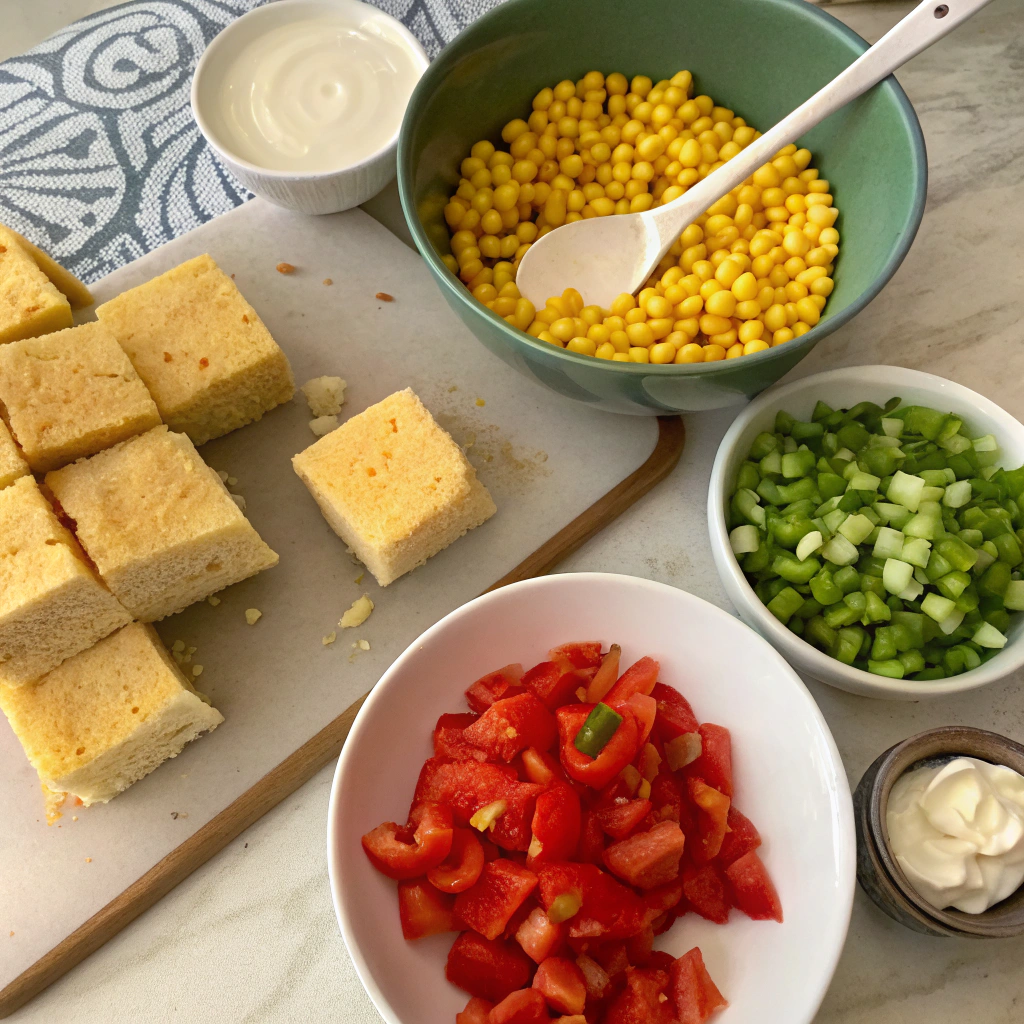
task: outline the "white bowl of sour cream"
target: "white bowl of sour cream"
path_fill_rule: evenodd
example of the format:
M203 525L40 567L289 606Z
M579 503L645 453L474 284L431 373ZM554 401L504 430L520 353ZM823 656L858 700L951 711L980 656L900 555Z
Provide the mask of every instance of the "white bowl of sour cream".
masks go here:
M214 38L200 58L192 82L191 105L199 129L229 171L249 190L278 205L306 213L321 214L352 208L378 193L394 176L398 134L409 98L429 60L415 37L399 21L359 0L280 0L252 10L232 23Z

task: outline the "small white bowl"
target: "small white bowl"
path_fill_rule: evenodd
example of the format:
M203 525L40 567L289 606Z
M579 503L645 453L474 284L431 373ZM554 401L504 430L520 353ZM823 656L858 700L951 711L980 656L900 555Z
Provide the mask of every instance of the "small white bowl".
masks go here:
M370 694L355 720L336 768L328 815L328 863L332 895L341 930L362 983L387 1024L450 1024L470 997L444 980L444 965L453 934L406 942L401 935L395 884L372 868L361 848L360 837L383 820L405 820L422 761L432 753L431 732L439 714L465 710L463 690L483 673L513 661L528 666L545 658L548 648L571 639L621 643L625 664L647 654L661 661L661 679L689 697L699 718L727 726L732 733L736 805L750 815L764 839L761 854L780 893L785 923L755 922L735 911L723 927L688 914L656 942L675 957L699 944L713 978L731 1004L715 1023L810 1024L829 984L847 933L855 883L855 836L848 780L826 723L800 679L771 647L733 616L689 594L662 584L618 574L558 574L510 585L469 602L430 628L397 659Z
M1004 649L977 668L943 680L920 682L882 677L841 663L809 644L776 619L755 594L731 549L725 515L738 472L757 433L772 430L777 410L783 409L798 418L809 419L817 399L834 408L848 408L864 400L883 405L891 397L900 397L905 404L925 405L954 413L963 419L968 433L976 437L991 432L1000 444L1000 464L1007 468L1024 465L1024 425L986 398L954 382L917 370L885 365L868 365L829 370L767 391L748 405L733 423L721 442L711 473L708 502L708 523L712 553L725 589L741 618L768 640L800 672L851 693L888 699L917 700L972 690L997 681L1024 664L1024 616L1015 614Z
M198 128L221 161L244 187L274 204L308 214L325 214L345 210L361 204L382 190L395 177L397 143L401 121L387 144L362 162L327 172L304 172L275 170L261 167L237 155L218 127L218 107L223 89L223 73L240 49L262 34L279 26L312 16L334 13L347 14L355 25L368 21L386 23L390 31L403 38L423 72L430 63L420 43L400 22L376 8L356 0L278 0L250 11L228 25L208 45L196 66L191 87L191 106Z

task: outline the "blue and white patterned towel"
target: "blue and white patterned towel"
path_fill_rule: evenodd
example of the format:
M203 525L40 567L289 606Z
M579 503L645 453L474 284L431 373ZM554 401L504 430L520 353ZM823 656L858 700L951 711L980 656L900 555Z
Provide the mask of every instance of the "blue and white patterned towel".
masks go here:
M133 0L72 24L23 56L0 62L0 220L34 241L88 283L96 279L252 197L214 158L192 118L189 101L192 72L206 45L225 25L264 0ZM464 27L501 0L369 0L399 19L417 36L431 58Z

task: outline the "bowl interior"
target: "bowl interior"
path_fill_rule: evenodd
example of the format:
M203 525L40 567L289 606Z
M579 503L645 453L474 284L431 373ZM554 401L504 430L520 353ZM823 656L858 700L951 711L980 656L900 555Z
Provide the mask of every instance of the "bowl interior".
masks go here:
M713 471L709 499L709 525L715 557L724 581L742 616L785 653L798 668L819 679L853 691L879 696L925 697L964 691L1002 677L1024 662L1024 616L1014 616L1008 635L1010 641L1002 651L978 668L948 679L923 683L888 679L846 666L808 644L775 619L754 594L730 548L724 515L741 464L756 434L773 428L776 412L782 408L799 418L809 419L815 403L819 399L834 408L848 407L866 399L883 405L889 398L900 397L905 404L923 404L961 415L970 436L993 433L1001 447L1000 465L1014 468L1024 463L1024 426L988 399L954 382L919 371L889 366L864 366L828 371L788 384L760 397L735 421L722 442Z
M463 689L483 673L515 660L528 665L543 659L548 647L574 638L622 643L626 663L648 653L661 661L661 678L686 693L699 718L727 725L733 736L736 804L755 821L764 839L761 853L779 889L786 923L753 922L735 911L728 925L717 926L688 914L657 942L676 956L699 944L714 978L731 1003L721 1022L757 1020L770 1024L805 1024L811 1020L830 979L848 927L855 873L853 824L847 779L825 722L797 676L762 639L727 613L684 592L649 581L603 574L566 574L511 585L467 604L427 631L397 660L371 694L356 720L339 761L329 811L328 848L333 897L344 937L361 978L381 1014L392 1024L451 1020L469 997L444 981L443 966L452 935L405 943L399 927L394 884L372 869L361 850L359 837L382 820L404 820L421 763L431 752L430 733L440 713L464 710Z
M459 178L458 166L476 140L500 138L500 129L510 118L524 116L536 91L563 78L576 79L593 68L668 77L684 67L694 72L697 92L705 92L762 130L775 123L854 60L867 44L830 15L801 0L640 0L626 5L617 0L565 0L555 5L536 0L509 0L463 32L429 68L411 102L399 145L399 181L405 212L416 241L452 305L491 348L512 343L523 357L556 367L594 361L530 339L476 302L439 260L450 248L441 210ZM840 210L841 251L835 274L836 285L819 327L783 346L727 363L658 367L661 375L712 375L731 379L735 397L758 392L789 369L813 344L868 302L899 264L914 235L923 208L926 170L923 143L915 114L895 79L891 79L818 126L802 140L814 152L815 164L831 184ZM652 377L649 367L602 361L600 372ZM648 399L674 408L671 397L655 392Z

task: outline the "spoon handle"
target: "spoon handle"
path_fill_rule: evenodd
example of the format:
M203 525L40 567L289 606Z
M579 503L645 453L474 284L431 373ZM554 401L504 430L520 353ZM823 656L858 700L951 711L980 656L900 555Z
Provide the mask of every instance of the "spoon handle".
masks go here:
M723 196L744 181L758 168L773 158L780 149L793 142L827 117L872 87L986 5L991 0L947 0L943 3L925 0L833 80L799 107L676 200L643 213L649 232L654 231L662 247L652 264L659 262L685 227Z

